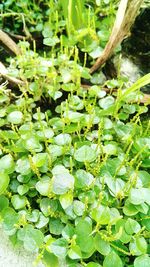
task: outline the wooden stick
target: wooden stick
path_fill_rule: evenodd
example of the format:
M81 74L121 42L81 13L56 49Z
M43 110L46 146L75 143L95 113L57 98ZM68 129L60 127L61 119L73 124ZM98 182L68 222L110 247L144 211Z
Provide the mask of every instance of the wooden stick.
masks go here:
M7 34L1 30L0 31L0 41L6 46L16 55L22 54L21 53L21 51L17 45L8 35L9 34Z
M148 104L149 106L150 102L150 94L145 94L144 92L143 97L140 101L141 104ZM113 92L117 92L117 89L116 88L110 89L106 87L102 87L104 88L99 88L101 89L107 93ZM91 88L91 86L90 85L82 84L81 83L81 87L86 90L90 90Z
M144 0L121 0L119 6L117 13L116 18L110 37L108 42L106 45L104 50L102 54L97 60L93 66L91 67L90 72L91 74L96 71L99 67L101 67L112 54L112 53L116 47L116 46L120 44L124 38L128 36L130 29L138 13L140 7L143 1Z
M8 71L6 67L0 62L0 75L7 80L17 85L26 85L24 84L26 83L21 80L14 77L12 77L8 75Z

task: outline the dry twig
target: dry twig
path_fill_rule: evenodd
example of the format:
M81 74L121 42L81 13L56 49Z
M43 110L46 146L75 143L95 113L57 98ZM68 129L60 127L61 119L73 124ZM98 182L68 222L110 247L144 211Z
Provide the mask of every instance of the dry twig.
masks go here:
M23 85L26 83L22 81L21 80L14 77L12 77L8 75L8 71L6 67L0 62L0 76L1 76L12 83L18 85Z
M124 38L128 36L129 34L130 29L138 13L140 7L143 1L144 0L121 0L119 6L117 13L116 18L110 37L108 42L106 45L104 50L102 54L97 60L90 70L90 74L94 72L105 63L107 59L111 56L113 51L116 47L116 46L120 44Z
M17 45L8 35L9 34L7 34L1 30L0 31L0 41L7 47L16 55L22 54L21 53L21 51Z

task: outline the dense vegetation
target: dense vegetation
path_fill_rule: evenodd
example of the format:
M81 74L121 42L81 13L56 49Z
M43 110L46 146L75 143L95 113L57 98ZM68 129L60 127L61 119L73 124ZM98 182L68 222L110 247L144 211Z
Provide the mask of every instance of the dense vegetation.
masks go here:
M14 245L23 245L26 250L38 252L37 263L41 258L46 267L78 267L82 266L93 267L150 267L150 259L148 255L150 251L150 176L149 172L150 164L150 123L147 119L148 109L148 101L141 105L143 94L139 89L150 82L150 74L146 75L129 87L129 82L126 77L120 76L119 65L115 79L100 70L93 75L89 75L89 69L100 54L108 40L115 17L118 1L110 0L77 1L61 0L55 1L7 0L0 3L1 13L0 27L16 40L23 39L18 43L21 53L14 57L10 56L6 50L1 49L3 63L7 68L9 77L16 78L23 83L18 84L1 79L0 94L0 217L3 228L10 238ZM121 46L114 52L121 53Z

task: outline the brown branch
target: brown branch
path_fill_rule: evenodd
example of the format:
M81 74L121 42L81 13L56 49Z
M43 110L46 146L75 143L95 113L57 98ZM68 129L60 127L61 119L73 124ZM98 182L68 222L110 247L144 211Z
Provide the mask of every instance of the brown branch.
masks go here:
M138 13L140 7L143 1L144 0L121 0L119 6L117 13L116 18L110 37L108 42L106 45L104 50L102 54L97 60L93 66L91 67L90 72L91 73L95 72L99 67L101 67L112 54L117 45L118 45L122 42L124 38L128 36L130 29Z
M7 47L16 55L22 54L21 53L21 51L17 45L8 35L9 34L7 34L1 30L0 31L0 41Z
M143 94L143 98L141 100L140 98L140 103L143 104L148 104L149 106L150 102L150 95L148 94ZM106 87L101 88L101 87L99 88L107 93L108 93L112 92L110 93L117 92L117 89L116 88L110 89ZM82 84L81 83L81 87L86 90L90 90L91 88L91 86L90 85Z
M0 62L0 76L1 76L12 83L13 83L19 86L20 85L25 85L25 82L21 80L14 77L12 77L8 75L8 71L6 67Z

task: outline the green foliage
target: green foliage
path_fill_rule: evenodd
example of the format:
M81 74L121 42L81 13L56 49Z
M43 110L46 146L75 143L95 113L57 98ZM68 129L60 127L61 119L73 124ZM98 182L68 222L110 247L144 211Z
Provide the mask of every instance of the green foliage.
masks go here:
M24 80L24 85L11 90L7 84L3 83L0 88L0 215L3 228L9 236L30 251L38 252L37 262L42 259L46 267L79 267L83 266L92 267L125 267L130 266L141 267L150 265L149 251L150 211L150 176L149 172L150 164L150 124L143 122L143 116L148 114L148 106L138 104L143 96L139 89L150 82L150 74L145 75L128 89L126 85L126 80L122 78L107 80L102 71L91 76L87 65L100 54L108 39L110 29L116 9L116 1L107 0L99 1L54 1L32 1L18 1L15 6L13 0L0 4L4 11L1 16L5 18L4 28L12 30L8 18L12 16L19 16L14 32L18 33L23 20L28 31L36 38L37 32L42 35L44 53L36 47L35 40L33 50L27 40L19 43L22 54L9 60L8 75ZM85 79L92 84L89 88L83 86L82 81ZM110 90L107 94L105 87ZM103 17L99 18L99 12Z

